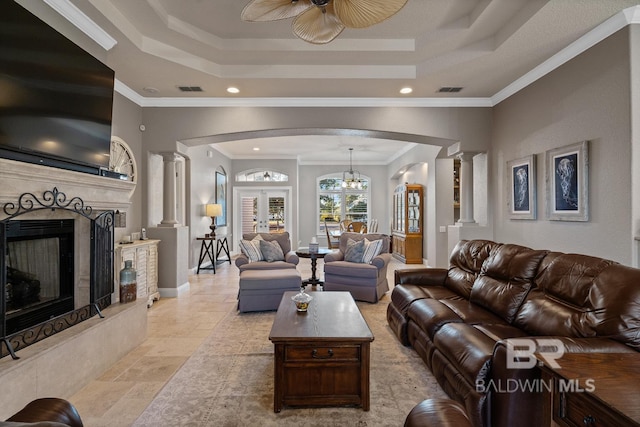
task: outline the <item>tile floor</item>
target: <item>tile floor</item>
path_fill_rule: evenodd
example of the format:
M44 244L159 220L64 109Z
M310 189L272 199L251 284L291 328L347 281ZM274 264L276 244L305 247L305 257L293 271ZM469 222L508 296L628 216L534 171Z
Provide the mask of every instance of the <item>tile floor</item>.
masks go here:
M231 311L237 309L238 269L227 262L219 266L215 275L210 271L189 277L190 291L177 298L166 298L156 302L148 311L148 338L100 377L93 381L69 399L77 407L86 427L122 427L131 426L165 384L187 359L216 325ZM311 272L309 259L301 259L298 268L303 278L308 278ZM393 259L388 270L389 283L393 284L393 270L408 267ZM322 262L318 261L318 273L323 271Z

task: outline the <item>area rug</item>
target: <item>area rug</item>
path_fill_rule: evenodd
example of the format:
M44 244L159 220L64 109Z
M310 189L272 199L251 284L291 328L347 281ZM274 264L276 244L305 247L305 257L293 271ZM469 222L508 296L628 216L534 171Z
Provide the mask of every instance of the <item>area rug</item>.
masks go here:
M137 427L190 426L322 426L401 426L406 416L414 405L427 398L446 397L424 363L412 349L401 345L388 326L386 320L387 296L377 304L357 303L375 338L371 346L370 396L370 411L352 407L304 408L285 408L279 413L273 413L273 346L268 337L276 312L244 313L231 312L226 317L165 386L133 425Z

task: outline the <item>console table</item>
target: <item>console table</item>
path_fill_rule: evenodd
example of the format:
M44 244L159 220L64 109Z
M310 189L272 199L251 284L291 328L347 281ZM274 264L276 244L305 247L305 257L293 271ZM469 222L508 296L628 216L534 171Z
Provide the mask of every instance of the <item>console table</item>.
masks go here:
M566 353L557 361L561 368L554 369L546 365L541 366L542 380L551 385L546 402L545 414L550 418L545 425L590 427L603 426L640 426L640 406L637 399L640 394L640 354L634 353Z
M227 236L225 235L218 235L214 237L210 236L198 237L197 240L202 242L201 245L197 269L196 275L202 269L208 269L213 270L214 275L216 272L216 261L221 253L223 251L231 265L231 258L229 250ZM211 267L200 267L207 257L211 263ZM216 243L216 247L213 246L214 240Z

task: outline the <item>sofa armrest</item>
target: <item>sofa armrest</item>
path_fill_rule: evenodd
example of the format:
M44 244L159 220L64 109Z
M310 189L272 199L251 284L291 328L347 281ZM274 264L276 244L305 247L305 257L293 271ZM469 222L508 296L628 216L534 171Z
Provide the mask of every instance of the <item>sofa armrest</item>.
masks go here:
M336 261L340 261L344 260L344 255L342 251L338 250L339 251L332 252L325 255L324 260L325 263Z
M409 284L421 286L443 286L448 273L448 269L440 268L418 268L416 269L403 269L395 270L394 275L394 280L396 285L405 284Z
M299 264L299 258L297 254L293 251L290 251L285 254L285 262L297 265Z
M391 259L392 254L388 253L383 253L378 255L372 259L371 264L375 266L379 270L380 270L387 266Z
M21 410L6 420L11 422L34 423L42 422L58 423L72 427L83 427L83 423L75 407L69 401L58 398L40 398L30 402Z
M235 261L235 265L239 268L243 265L249 263L249 259L248 258L245 254L241 253L236 257Z

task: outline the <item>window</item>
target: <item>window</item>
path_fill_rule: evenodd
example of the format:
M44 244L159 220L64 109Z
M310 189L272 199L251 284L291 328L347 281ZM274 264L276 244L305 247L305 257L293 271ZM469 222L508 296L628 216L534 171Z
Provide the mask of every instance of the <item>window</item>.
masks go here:
M363 176L362 188L343 188L342 183L342 174L337 175L329 175L318 178L317 193L318 191L318 233L325 233L325 221L329 230L338 230L340 220L347 219L353 221L360 221L368 223L369 213L369 202L370 194L369 179Z
M235 178L236 182L288 182L288 175L286 174L271 170L254 169L252 170L244 171L237 174Z

